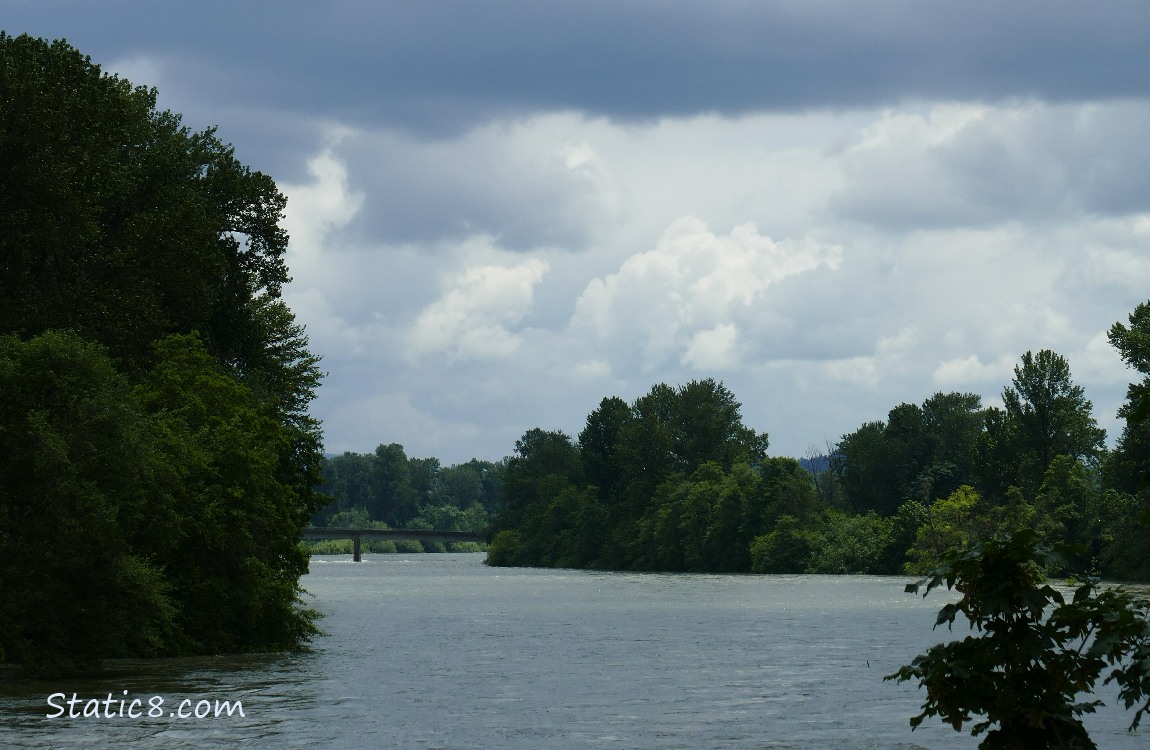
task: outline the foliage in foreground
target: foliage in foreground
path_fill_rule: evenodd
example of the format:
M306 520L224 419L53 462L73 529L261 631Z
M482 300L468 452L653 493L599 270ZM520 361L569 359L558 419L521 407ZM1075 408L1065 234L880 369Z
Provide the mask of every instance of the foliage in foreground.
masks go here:
M175 113L156 110L157 92L108 74L67 43L0 34L0 401L0 657L41 673L92 669L102 658L270 650L298 647L316 632L313 614L301 606L299 582L308 561L296 542L300 528L318 507L319 464L322 454L319 425L306 411L321 377L301 328L281 298L288 236L279 225L286 200L270 178L245 167L211 130L192 133Z
M936 624L951 627L960 614L979 635L935 646L885 679L901 682L916 679L928 692L920 714L909 721L916 728L928 717L938 716L958 731L973 720L972 736L987 733L979 748L1095 748L1079 717L1094 710L1102 701L1079 699L1093 691L1104 671L1111 669L1102 684L1117 683L1120 698L1127 709L1137 706L1130 728L1134 731L1150 708L1150 602L1118 588L1101 587L1095 578L1080 584L1068 602L1063 593L1044 580L1043 570L1065 566L1064 555L1042 544L1034 531L1027 530L948 552L939 567L922 580L908 585L906 591L926 594L943 584L962 593L961 599L940 609Z
M156 344L159 360L143 381L133 387L101 347L71 334L47 333L24 342L13 336L0 336L0 468L0 643L8 656L34 672L67 672L90 668L101 658L212 653L294 648L316 632L311 611L300 608L299 578L307 569L307 559L295 541L308 509L279 469L278 448L288 440L284 427L260 408L249 389L219 371L196 337L172 336Z

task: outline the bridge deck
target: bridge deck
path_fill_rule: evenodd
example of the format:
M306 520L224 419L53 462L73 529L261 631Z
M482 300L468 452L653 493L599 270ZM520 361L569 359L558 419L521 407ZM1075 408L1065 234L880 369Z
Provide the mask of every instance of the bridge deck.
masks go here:
M448 542L462 542L467 541L482 542L486 540L484 533L458 531L410 529L365 529L308 527L302 530L300 538L313 540L361 538L367 539L414 540Z

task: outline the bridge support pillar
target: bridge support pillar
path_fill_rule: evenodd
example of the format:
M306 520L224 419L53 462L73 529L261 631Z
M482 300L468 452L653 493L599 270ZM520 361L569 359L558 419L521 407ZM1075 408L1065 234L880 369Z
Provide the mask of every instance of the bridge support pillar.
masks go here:
M353 562L361 562L361 538L358 534L353 537Z

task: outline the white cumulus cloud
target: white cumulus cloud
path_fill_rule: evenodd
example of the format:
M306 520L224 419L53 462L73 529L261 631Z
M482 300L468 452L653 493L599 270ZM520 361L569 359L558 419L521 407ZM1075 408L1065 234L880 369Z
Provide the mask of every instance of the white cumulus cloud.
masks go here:
M521 343L520 336L512 329L529 313L534 297L534 289L549 269L547 261L533 258L511 266L487 265L470 267L451 279L444 295L421 312L410 333L408 355L413 362L426 353L444 352L454 359L499 359L514 355Z
M654 249L627 257L617 272L591 280L576 302L571 329L588 332L593 339L621 344L640 353L642 369L655 368L671 358L695 369L725 369L737 364L738 322L748 320L768 289L786 278L821 267L838 268L841 248L805 240L776 240L761 234L753 223L737 226L727 235L714 234L699 218L686 217L670 225Z

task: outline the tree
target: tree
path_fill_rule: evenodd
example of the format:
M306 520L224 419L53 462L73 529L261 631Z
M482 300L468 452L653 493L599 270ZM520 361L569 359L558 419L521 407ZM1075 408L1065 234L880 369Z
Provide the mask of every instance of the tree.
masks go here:
M617 473L621 494L612 507L615 512L631 518L641 516L657 488L673 474L688 476L708 461L716 462L725 472L737 463L758 461L765 457L768 439L766 434L756 432L742 423L740 404L724 385L712 379L703 379L674 388L665 384L658 384L632 404L630 420L623 420L619 414L613 418L621 425L617 430L614 458L619 468Z
M891 450L885 430L886 424L881 421L866 422L854 432L843 436L833 459L834 470L839 474L848 502L855 512L862 513L874 511L884 516L894 514L901 503L903 489L900 483L903 474L898 467L898 456Z
M433 497L433 493L439 492L437 487L443 479L443 471L438 458L420 458L410 457L408 461L408 474L410 483L416 496L417 502L421 507L429 503L439 505L444 504Z
M544 529L554 529L554 519L547 519L548 509L565 490L582 484L583 470L579 452L565 432L529 429L515 444L515 453L506 463L503 473L503 490L506 504L492 523L493 538L489 564L540 565L552 543ZM516 530L515 536L496 533L504 530ZM513 544L513 550L508 552L507 544Z
M49 448L60 474L9 474L4 481L34 486L33 499L69 486L78 529L87 523L106 545L106 561L90 566L112 582L134 582L141 596L108 607L91 602L74 619L95 635L67 647L47 630L7 634L6 657L24 660L32 642L64 664L115 656L296 648L316 632L310 614L298 608L298 580L308 566L296 543L300 527L320 505L321 434L307 410L321 375L302 329L279 296L288 275L283 259L288 237L279 224L286 201L270 178L246 168L212 130L191 132L174 113L156 111L156 92L108 75L68 44L0 33L0 334L58 351L45 361L13 356L12 379L46 383L87 372L77 394L104 387L106 440L54 423L33 390L13 401L0 433L14 424L39 425L36 446ZM65 607L111 590L48 566L60 575L14 607ZM8 543L54 545L52 525L34 521L45 508L22 509L8 520ZM97 350L132 389L125 399L95 363ZM141 635L110 640L97 636L127 623ZM109 517L122 529L116 537L96 532Z
M984 412L979 395L970 393L938 392L922 403L922 411L929 441L930 464L918 480L930 484L918 497L925 500L946 496L964 484L974 482L978 443L984 427Z
M723 572L744 572L750 570L750 544L753 538L761 532L764 526L763 509L765 502L762 475L747 463L739 463L723 476L712 511L712 520L704 539L704 550L708 570Z
M619 480L621 468L618 456L620 433L632 420L632 409L619 397L610 397L602 400L598 408L588 415L585 428L577 438L581 457L588 479L599 488L601 499L605 499L612 494Z
M1015 426L1018 443L1015 448L1020 458L1019 486L1031 493L1037 489L1048 466L1055 456L1064 455L1088 463L1096 462L1101 454L1106 431L1098 427L1091 413L1092 405L1085 397L1083 388L1072 382L1068 360L1045 348L1035 355L1028 351L1022 357L1021 365L1015 367L1013 383L1002 391L1006 418Z
M1042 544L1034 530L1025 530L947 553L939 567L925 578L906 587L906 591L926 594L943 584L962 593L961 599L940 609L936 624L952 627L956 616L962 614L973 630L983 635L935 646L886 678L901 682L916 679L928 690L922 712L909 721L915 729L929 716L939 716L956 730L979 717L971 732L975 737L990 729L979 748L1095 748L1079 717L1094 710L1102 701L1077 702L1080 693L1091 693L1106 667L1114 667L1104 683L1117 682L1120 698L1128 709L1138 704L1131 726L1133 730L1150 707L1150 602L1117 588L1101 587L1095 578L1079 585L1070 601L1043 580L1043 569L1057 569L1065 563L1063 555Z
M761 508L750 510L759 485L755 467L765 459L767 437L741 424L740 405L723 384L709 379L676 387L659 383L629 406L619 398L605 398L589 416L575 446L565 433L531 429L519 441L501 476L505 503L492 525L494 552L488 557L491 564L589 565L630 569L746 570L750 560L745 547L761 527ZM794 464L809 486L811 475Z
M692 381L678 388L673 401L672 424L672 437L675 469L688 473L693 472L708 461L715 461L726 471L740 461L757 461L765 458L768 441L766 433L757 433L742 423L741 405L722 383L708 378L700 381Z
M1088 469L1082 462L1065 455L1058 455L1053 458L1047 468L1034 503L1047 543L1058 543L1082 545L1088 561L1097 550L1090 547L1098 536L1100 521L1098 512L1100 501L1098 489L1093 481Z
M1119 352L1124 362L1142 375L1142 381L1129 385L1126 403L1120 408L1119 415L1128 421L1114 449L1108 456L1105 471L1109 483L1118 489L1132 493L1145 488L1150 482L1150 409L1150 303L1142 303L1128 316L1129 328L1118 321L1108 331L1108 340ZM1146 522L1150 525L1150 505L1146 510Z
M817 533L811 528L802 524L799 519L789 515L782 515L776 521L774 529L766 534L755 537L752 541L749 552L752 562L751 571L757 573L786 573L805 572L813 550L817 542Z
M49 333L24 342L13 336L0 336L0 485L0 634L0 651L34 672L89 670L102 657L162 654L175 629L175 605L160 566L146 555L146 546L173 533L176 510L162 497L151 494L148 478L164 471L163 457L155 449L156 434L133 395L131 387L102 348L71 334Z
M856 573L885 574L893 571L887 559L895 525L895 518L880 518L877 514L853 515L836 510L828 510L821 515L815 546L804 570L811 573L836 574L852 574Z
M184 639L182 650L193 653L227 653L294 648L318 632L313 624L315 614L301 607L300 577L308 571L308 559L298 544L299 531L315 508L307 496L298 493L281 470L281 448L292 439L291 429L276 419L250 389L220 369L197 336L170 336L156 343L157 363L136 390L140 402L157 426L155 441L162 454L164 472L151 481L150 496L165 498L164 506L174 509L174 528L140 543L141 552L162 566L179 609L176 619ZM146 518L129 521L129 528L150 523Z
M348 452L323 460L321 473L325 491L332 498L332 502L313 516L312 521L313 525L330 525L329 518L341 512L359 508L366 514L368 508L376 508L375 489L371 477L373 456Z
M963 484L971 483L975 465L975 455L983 424L983 414L978 395L955 393L936 393L919 406L903 403L890 410L886 421L865 422L858 430L843 437L833 455L832 467L840 477L850 506L858 513L874 511L884 516L893 515L905 500L915 500L928 505L935 498L946 496Z
M264 295L273 305L289 275L283 260L288 237L279 224L285 200L269 177L244 167L210 129L197 134L182 126L179 115L155 109L157 92L102 73L99 67L61 40L51 44L25 35L13 38L0 32L0 331L27 337L51 329L68 329L104 344L130 370L144 370L152 355L151 343L167 334L200 331L213 355L245 375L270 351L263 327L283 328L281 323L259 319L270 312L259 300Z
M947 550L989 540L996 536L1024 528L1036 528L1045 535L1051 533L1053 522L1046 518L1039 518L1033 505L1025 500L1018 489L1014 487L1002 505L992 505L975 488L964 484L946 497L935 501L923 511L913 542L906 550L906 572L923 573L936 566Z
M386 445L378 445L371 459L370 478L374 505L367 507L374 520L382 520L393 527L399 528L403 526L419 512L419 499L410 477L410 463L402 445L393 443Z
M583 469L579 453L566 433L533 428L525 433L515 444L515 453L507 463L504 473L504 487L509 511L514 514L524 512L552 494L549 489L580 483L583 477Z

